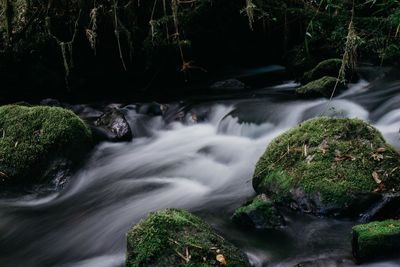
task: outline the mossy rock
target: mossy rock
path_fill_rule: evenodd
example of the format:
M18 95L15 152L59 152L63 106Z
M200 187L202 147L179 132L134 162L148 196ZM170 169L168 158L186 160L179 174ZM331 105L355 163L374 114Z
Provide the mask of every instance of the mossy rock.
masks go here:
M282 215L278 211L274 204L271 200L267 198L265 194L261 194L256 197L252 200L246 203L240 207L236 209L232 217L233 221L240 226L253 228L260 229L275 229L280 228L285 225L285 222Z
M400 220L386 220L388 221L376 222L370 222L372 223L358 225L353 227L353 238L352 240L353 254L358 263L390 257L397 256L400 250Z
M379 131L370 125L358 119L318 117L306 121L282 134L273 140L257 163L253 179L253 186L258 193L265 193L273 200L282 204L289 205L294 209L309 213L330 215L341 214L355 216L369 208L380 194L387 192L393 193L400 191L400 155L389 145L385 141Z
M24 184L34 183L42 179L41 174L45 173L53 161L63 158L75 163L79 161L91 147L91 132L81 119L70 111L61 108L53 107L29 107L17 105L0 106L0 185L15 184L25 183Z
M199 218L183 210L171 209L167 209L148 214L149 216L130 229L127 236L127 250L126 267L152 266L163 267L177 266L207 267L216 266L230 266L234 267L249 266L246 258L244 254L218 234L208 225Z
M345 88L346 86L336 78L328 76L325 76L321 78L308 83L296 89L296 93L300 95L309 96L315 96L317 97L322 96L328 98L332 95L332 93L336 85L336 89L335 91L336 93Z
M302 83L305 84L310 82L321 78L325 76L337 77L339 74L340 69L342 64L342 60L340 59L329 59L321 61L317 66L316 66L312 69L304 74L302 79Z

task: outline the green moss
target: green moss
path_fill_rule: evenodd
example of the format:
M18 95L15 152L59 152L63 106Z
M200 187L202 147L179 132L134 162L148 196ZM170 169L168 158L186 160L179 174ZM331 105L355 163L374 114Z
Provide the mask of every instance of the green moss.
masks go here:
M271 213L271 208L275 206L273 204L272 202L263 200L258 197L256 197L256 198L235 210L235 212L234 216L239 215L237 214L251 212L256 210L260 210L267 215L270 215Z
M243 254L236 248L213 231L213 229L199 218L183 210L170 209L150 213L148 217L130 229L127 236L127 252L126 267L151 266L186 266L199 267L220 266L221 264L216 260L216 256L220 254L224 256L227 266L237 267L244 266L248 266L247 262ZM186 250L191 259L186 262L181 256L186 257Z
M271 229L278 228L284 225L284 222L282 217L278 212L273 202L267 198L264 194L263 194L256 197L252 200L246 203L240 207L236 209L232 217L232 220L239 225L265 229Z
M344 87L343 83L339 82L337 78L332 77L328 76L325 76L317 80L310 82L305 85L300 87L301 88L296 89L296 93L303 95L312 96L319 96L330 97L337 82L337 90L343 89Z
M400 249L400 220L386 220L388 221L376 222L371 223L358 225L353 227L353 253L357 260L361 262L363 261L372 260L383 257L397 254Z
M29 183L34 181L40 174L44 172L49 162L54 159L60 157L75 161L81 158L91 145L91 132L81 119L70 111L61 108L53 107L28 107L16 105L8 105L0 107L0 167L1 177L0 184L14 183L22 181Z
M344 206L348 204L354 199L356 194L374 191L379 186L371 174L376 173L384 186L383 191L395 192L400 190L400 156L391 146L387 144L378 130L358 119L348 119L319 117L304 122L298 126L291 129L274 139L256 165L253 181L253 186L258 193L265 193L280 203L291 198L291 189L300 189L310 196L317 197L324 203Z
M322 61L315 67L311 70L305 73L303 78L302 81L304 83L308 83L315 80L319 79L325 76L337 77L339 75L339 71L342 64L342 60L340 59L329 59Z

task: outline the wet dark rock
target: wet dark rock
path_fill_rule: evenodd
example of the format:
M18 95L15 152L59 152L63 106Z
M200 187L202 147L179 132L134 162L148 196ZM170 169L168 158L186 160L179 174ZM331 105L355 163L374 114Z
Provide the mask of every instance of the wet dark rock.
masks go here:
M40 105L44 106L61 107L62 107L62 104L56 99L49 98L45 99L44 98L41 102L40 100Z
M105 111L102 111L98 109L96 109L90 106L82 104L78 105L72 105L64 104L65 107L71 110L80 117L85 120L89 120L89 121L98 119L99 118L104 115Z
M365 213L368 213L369 210L382 200L382 195L378 193L369 192L361 193L357 193L352 195L352 201L345 206L344 207L336 203L328 203L324 202L322 197L320 193L310 194L305 192L300 188L291 188L290 191L290 209L300 212L313 214L317 214L325 216L351 217L356 218L360 216L366 216Z
M246 85L242 82L237 79L229 79L225 80L216 82L210 86L211 89L222 90L241 90L246 88Z
M252 200L246 203L237 209L231 219L237 224L241 226L259 229L275 229L283 227L285 225L285 221L283 217L279 212L272 201L264 194L260 194Z
M46 181L48 180L53 182L59 190L66 182L67 182L72 175L76 167L70 159L60 157L55 159L51 161L48 167L44 173L41 179Z
M345 265L345 266L350 265L348 266L353 265L353 264L352 260L348 259L339 259L341 260L335 259L331 259L327 258L326 260L325 258L321 259L309 260L301 262L293 266L294 267L333 267Z
M130 141L133 137L133 135L129 124L124 115L122 111L118 109L108 109L102 116L95 121L93 127L93 131L97 138L115 142L118 141Z
M152 103L140 105L138 109L138 113L141 114L148 115L159 116L163 115L164 111L164 106L161 104L154 102Z
M375 194L379 195L379 199L373 203L370 207L362 216L360 220L363 223L371 221L382 220L396 218L400 218L400 193L388 193L384 194Z

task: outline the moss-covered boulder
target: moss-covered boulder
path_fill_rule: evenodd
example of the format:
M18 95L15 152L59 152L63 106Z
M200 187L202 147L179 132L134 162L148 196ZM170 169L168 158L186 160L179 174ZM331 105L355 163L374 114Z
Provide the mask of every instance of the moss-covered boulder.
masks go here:
M382 258L397 256L400 250L400 220L386 220L388 221L376 222L358 225L353 227L353 238L352 240L353 254L357 261L361 263L362 262L370 261Z
M338 77L340 69L342 64L342 60L340 59L328 59L322 61L318 64L312 69L304 73L304 74L301 81L304 85L305 84L315 80L319 79L325 76Z
M257 163L253 179L253 186L257 192L267 194L272 200L287 205L294 209L315 214L340 214L355 216L364 211L379 200L381 194L398 192L400 188L400 155L389 145L385 141L379 131L370 125L357 119L318 117L313 119L306 121L275 138L268 146L264 154Z
M335 93L340 92L339 91L344 89L346 86L336 78L334 77L329 76L325 76L321 78L310 82L296 89L296 93L300 95L315 97L320 97L320 96L328 98L332 95L332 93L336 85L336 88Z
M232 217L233 221L240 226L253 228L260 229L276 229L286 225L282 215L279 212L272 201L264 194L260 194L252 200L246 203L237 209L235 211Z
M52 163L61 159L66 159L73 163L78 162L90 148L91 144L91 132L80 118L70 111L61 108L53 107L29 107L17 105L8 105L0 107L0 185L25 183L24 184L34 183L47 177L41 177Z
M171 209L167 209L148 214L149 216L130 229L127 236L127 250L126 267L153 266L161 267L180 266L205 267L218 266L230 266L234 267L249 266L246 258L244 254L218 234L208 225L199 218L183 210Z

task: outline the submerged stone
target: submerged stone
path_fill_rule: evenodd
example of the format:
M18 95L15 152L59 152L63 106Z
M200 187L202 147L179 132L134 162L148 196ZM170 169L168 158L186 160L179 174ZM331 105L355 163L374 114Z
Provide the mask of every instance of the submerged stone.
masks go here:
M234 267L249 266L248 262L245 256L242 252L219 235L207 224L197 217L183 210L173 209L167 209L148 214L147 218L144 219L130 229L127 236L127 250L126 267L152 266L163 267L177 266L207 267L216 266L229 266Z
M353 237L352 241L353 255L359 263L369 261L371 261L388 257L398 256L400 249L400 220L386 220L388 221L376 222L370 222L372 223L358 225L353 227Z
M70 111L56 107L28 107L15 105L0 106L0 185L15 184L30 184L47 178L40 176L49 172L48 168L52 168L51 173L55 173L54 166L64 165L66 160L68 165L79 162L85 155L91 146L91 132L81 119ZM52 164L55 162L64 162L61 164Z
M370 125L357 119L319 117L304 122L279 136L271 142L257 164L253 178L253 186L258 193L265 193L274 201L300 211L315 214L357 216L374 206L381 198L381 194L398 192L400 188L400 155L383 138L379 131Z
M241 226L254 228L259 229L274 229L279 228L285 225L285 222L282 215L278 211L275 206L273 202L267 198L265 194L261 194L237 209L231 219L237 224Z
M325 76L321 78L310 82L296 89L296 93L301 95L310 96L322 96L328 98L333 94L331 93L336 93L345 88L345 85L336 78L334 77L329 76Z

